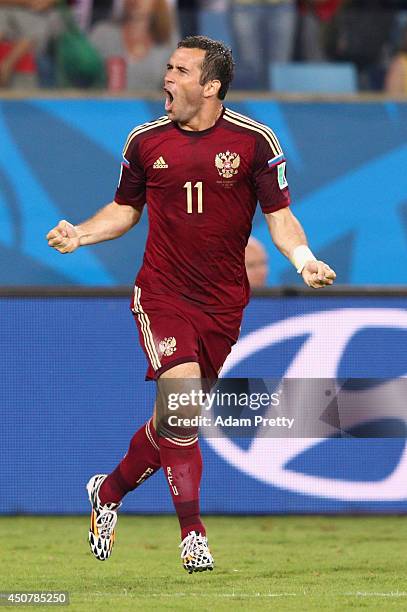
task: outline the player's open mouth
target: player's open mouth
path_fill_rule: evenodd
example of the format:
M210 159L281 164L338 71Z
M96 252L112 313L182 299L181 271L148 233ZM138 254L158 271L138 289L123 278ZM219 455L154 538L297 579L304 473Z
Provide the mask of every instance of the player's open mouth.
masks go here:
M169 91L166 89L164 89L165 95L166 93L165 109L166 111L170 111L174 100L173 94Z

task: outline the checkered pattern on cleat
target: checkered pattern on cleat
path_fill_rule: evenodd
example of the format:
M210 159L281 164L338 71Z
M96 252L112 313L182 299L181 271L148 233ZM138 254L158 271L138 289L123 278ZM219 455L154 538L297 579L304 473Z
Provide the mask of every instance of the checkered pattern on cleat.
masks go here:
M207 538L196 532L190 532L180 544L180 548L182 548L181 557L184 569L189 573L198 572L202 572L207 570L212 571L214 567L214 560L210 552L208 545Z
M104 474L98 474L91 478L87 484L87 488L90 502L94 510L97 511L101 506L98 495L100 487L108 475Z
M104 561L110 557L115 539L115 528L117 521L117 511L121 504L114 503L102 505L99 498L99 490L101 485L107 476L103 474L92 476L87 485L87 489L90 503L92 507L91 516L91 521L88 539L92 553L99 560Z
M103 561L109 558L112 550L112 540L95 536L90 530L89 533L89 542L91 550L95 557L99 560Z

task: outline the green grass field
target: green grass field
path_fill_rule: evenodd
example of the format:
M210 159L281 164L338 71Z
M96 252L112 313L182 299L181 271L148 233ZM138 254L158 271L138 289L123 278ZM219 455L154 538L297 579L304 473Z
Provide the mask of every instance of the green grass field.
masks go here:
M121 516L118 523L117 542L111 558L105 562L95 560L88 549L87 538L88 519L84 517L0 517L1 551L0 591L61 590L70 592L71 606L57 609L88 611L167 610L181 610L218 611L234 609L243 610L341 610L364 609L370 610L407 609L406 548L407 533L406 518L399 517L206 517L206 523L216 564L215 571L189 575L182 569L179 558L177 520L172 517ZM51 608L37 605L36 610Z

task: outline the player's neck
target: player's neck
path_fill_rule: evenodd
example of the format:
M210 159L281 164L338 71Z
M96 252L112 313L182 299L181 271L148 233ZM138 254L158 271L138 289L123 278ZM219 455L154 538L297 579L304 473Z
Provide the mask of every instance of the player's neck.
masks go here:
M222 114L223 108L223 104L218 104L210 108L205 108L200 111L192 118L188 121L184 123L178 122L179 127L184 130L191 131L203 131L209 129L214 126Z

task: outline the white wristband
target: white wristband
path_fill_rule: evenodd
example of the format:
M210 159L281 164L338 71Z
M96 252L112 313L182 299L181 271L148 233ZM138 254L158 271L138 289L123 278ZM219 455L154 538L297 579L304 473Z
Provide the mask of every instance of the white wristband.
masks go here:
M297 273L300 274L308 261L316 261L316 258L308 246L304 245L299 245L294 249L290 259L293 264L297 270Z

